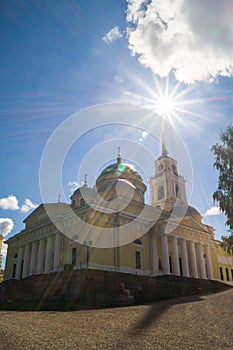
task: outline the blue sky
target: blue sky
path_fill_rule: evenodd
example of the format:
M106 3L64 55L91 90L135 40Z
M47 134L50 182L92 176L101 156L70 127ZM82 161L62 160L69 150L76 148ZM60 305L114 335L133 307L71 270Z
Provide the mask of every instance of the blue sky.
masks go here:
M210 147L219 140L219 134L232 121L233 101L233 83L230 65L232 57L233 38L231 21L233 10L231 2L227 0L220 2L214 0L205 21L206 28L201 22L195 27L195 17L202 13L210 0L191 2L187 0L185 17L181 17L177 9L173 9L170 1L148 1L100 0L56 1L10 1L0 1L0 64L0 110L1 138L0 157L1 163L0 214L2 229L9 233L8 237L23 229L23 220L41 200L39 181L39 171L42 154L47 141L55 129L71 115L83 109L102 104L117 102L131 103L156 110L157 87L156 82L164 88L168 76L171 91L179 82L176 95L186 92L177 101L181 103L175 113L169 119L183 141L190 157L193 174L192 183L193 189L189 202L203 214L213 206L212 195L217 185L217 173L213 168L214 159ZM154 160L159 154L159 144L147 137L141 138L142 130L109 125L95 130L86 134L72 146L64 164L63 174L64 200L69 200L70 188L69 182L81 182L77 175L79 166L86 154L103 141L123 137L131 142L142 143L154 156ZM204 222L215 227L217 239L226 233L225 216L221 215L204 216ZM106 158L94 157L99 169L111 160L106 154ZM181 158L177 154L178 162L183 174L187 177ZM183 40L175 42L173 34L178 31ZM143 173L143 160L138 155L139 168ZM112 159L116 157L116 148L113 141ZM152 166L145 171L145 177L153 174L146 171L154 171ZM174 19L172 23L168 16L174 10ZM195 40L192 48L189 38L191 35ZM86 165L85 173L91 170L90 166ZM90 175L90 186L95 179ZM190 185L188 177L186 185ZM136 6L140 2L140 9ZM151 20L153 13L155 20Z

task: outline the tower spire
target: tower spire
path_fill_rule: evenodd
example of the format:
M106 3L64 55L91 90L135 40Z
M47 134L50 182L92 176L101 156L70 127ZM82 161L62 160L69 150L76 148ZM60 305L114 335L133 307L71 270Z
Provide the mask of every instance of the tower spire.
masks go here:
M165 140L164 127L162 130L162 139L161 137L162 145L162 156L167 156L168 154L167 149L165 144Z
M87 183L87 174L85 174L84 181L84 186L88 186Z
M121 154L120 147L118 147L118 153L117 162L119 165L122 161L122 157Z

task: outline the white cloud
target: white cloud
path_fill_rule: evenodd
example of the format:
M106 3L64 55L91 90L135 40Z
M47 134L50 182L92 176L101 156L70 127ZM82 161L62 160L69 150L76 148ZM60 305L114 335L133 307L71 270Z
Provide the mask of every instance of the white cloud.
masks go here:
M212 207L210 207L203 216L211 216L223 214L222 213L220 209L220 207L214 206Z
M4 198L0 198L0 208L5 210L9 209L10 210L17 210L19 209L18 200L14 195L9 195L8 197Z
M25 213L34 208L38 207L38 204L34 204L31 200L27 198L22 206L20 208L17 197L13 195L9 195L8 197L4 198L0 198L0 208L6 210L19 210L23 213Z
M14 223L12 219L8 218L0 218L0 234L4 237L8 235L12 230L14 226ZM3 241L2 245L1 254L4 256L6 256L8 246Z
M127 21L130 22L136 23L143 14L144 10L144 5L145 7L147 2L144 0L127 0L128 4L127 15Z
M29 210L34 209L38 207L38 204L34 204L31 200L27 198L24 203L21 207L21 212L23 213L27 213Z
M103 36L102 38L106 43L110 43L122 37L123 36L121 32L119 30L118 26L115 26L115 27L111 29L108 33Z
M82 180L81 184L79 182L75 181L71 181L68 183L69 189L70 187L70 192L73 193L76 189L81 187L82 185L83 187L84 182Z
M14 223L12 219L8 218L0 218L0 234L4 237L11 232L14 226Z
M173 71L177 80L188 83L214 79L219 75L226 76L233 76L233 31L232 20L233 10L232 1L228 0L150 0L128 0L127 19L128 26L127 30L128 36L128 43L132 53L139 55L139 60L142 65L151 69L154 73L164 77Z
M2 244L2 248L1 253L4 257L5 256L7 255L7 251L8 245L3 242Z

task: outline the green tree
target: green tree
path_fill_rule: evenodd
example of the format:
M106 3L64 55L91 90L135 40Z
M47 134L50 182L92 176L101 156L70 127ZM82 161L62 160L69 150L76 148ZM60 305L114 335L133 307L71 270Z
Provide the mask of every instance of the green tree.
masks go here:
M222 248L223 246L224 251L225 251L229 254L233 255L233 236L232 234L229 236L222 236L221 239L222 241L220 245L221 245Z
M224 132L220 133L220 137L222 144L217 143L213 145L211 149L214 154L215 158L214 167L219 171L218 184L217 190L213 194L213 199L218 202L221 210L225 213L227 217L226 224L228 226L230 235L227 237L222 235L222 245L228 253L233 253L233 126L229 125Z

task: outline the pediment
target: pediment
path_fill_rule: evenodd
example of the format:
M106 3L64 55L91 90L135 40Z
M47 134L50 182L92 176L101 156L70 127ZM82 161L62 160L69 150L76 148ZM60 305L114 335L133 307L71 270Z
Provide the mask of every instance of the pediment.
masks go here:
M208 229L207 229L206 225L199 222L193 218L185 218L181 221L181 225L186 226L188 228L193 228L193 229L201 231L205 233L209 233Z

